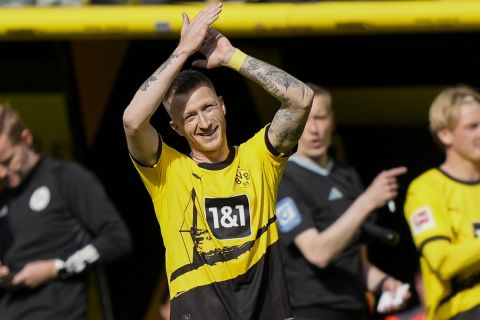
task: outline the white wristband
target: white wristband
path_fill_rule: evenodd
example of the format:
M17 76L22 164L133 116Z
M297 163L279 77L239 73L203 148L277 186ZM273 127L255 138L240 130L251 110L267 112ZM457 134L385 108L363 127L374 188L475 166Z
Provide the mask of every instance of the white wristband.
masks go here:
M57 274L61 271L60 270L64 269L65 267L65 262L59 259L55 259L54 262L54 267Z

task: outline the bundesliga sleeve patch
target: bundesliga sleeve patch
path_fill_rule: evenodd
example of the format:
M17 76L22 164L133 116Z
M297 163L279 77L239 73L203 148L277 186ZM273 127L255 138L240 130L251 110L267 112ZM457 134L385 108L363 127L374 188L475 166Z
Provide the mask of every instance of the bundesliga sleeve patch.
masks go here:
M429 206L425 206L420 208L412 215L411 219L411 223L413 234L416 235L421 233L434 227L435 227L436 223L431 210Z
M301 215L295 203L292 198L286 197L277 203L276 210L276 215L280 232L285 233L289 232L301 223L302 219Z

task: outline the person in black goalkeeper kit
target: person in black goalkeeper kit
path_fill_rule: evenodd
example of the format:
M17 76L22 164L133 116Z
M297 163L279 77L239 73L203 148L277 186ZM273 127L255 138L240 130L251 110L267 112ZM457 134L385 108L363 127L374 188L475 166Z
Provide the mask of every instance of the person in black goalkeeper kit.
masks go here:
M86 271L94 264L106 262L125 254L130 250L131 240L128 230L97 179L89 172L78 164L57 161L37 153L32 146L33 138L31 132L24 124L18 113L9 107L0 104L0 178L7 186L0 196L0 319L5 320L21 320L85 319L87 310Z

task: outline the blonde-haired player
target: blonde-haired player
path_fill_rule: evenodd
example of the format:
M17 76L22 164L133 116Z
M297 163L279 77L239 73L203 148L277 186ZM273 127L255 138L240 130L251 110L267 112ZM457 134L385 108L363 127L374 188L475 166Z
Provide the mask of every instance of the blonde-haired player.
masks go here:
M480 136L480 95L472 88L463 85L445 89L435 99L430 109L430 128L434 138L445 151L445 160L439 167L428 170L413 181L408 190L405 208L406 217L419 253L423 277L428 320L464 319L480 319Z

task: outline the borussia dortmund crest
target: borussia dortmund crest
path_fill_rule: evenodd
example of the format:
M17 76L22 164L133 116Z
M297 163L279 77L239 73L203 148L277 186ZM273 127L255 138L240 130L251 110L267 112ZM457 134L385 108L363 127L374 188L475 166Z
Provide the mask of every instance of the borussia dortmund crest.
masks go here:
M250 175L246 170L238 168L237 171L235 179L236 184L242 187L248 187L250 184Z

